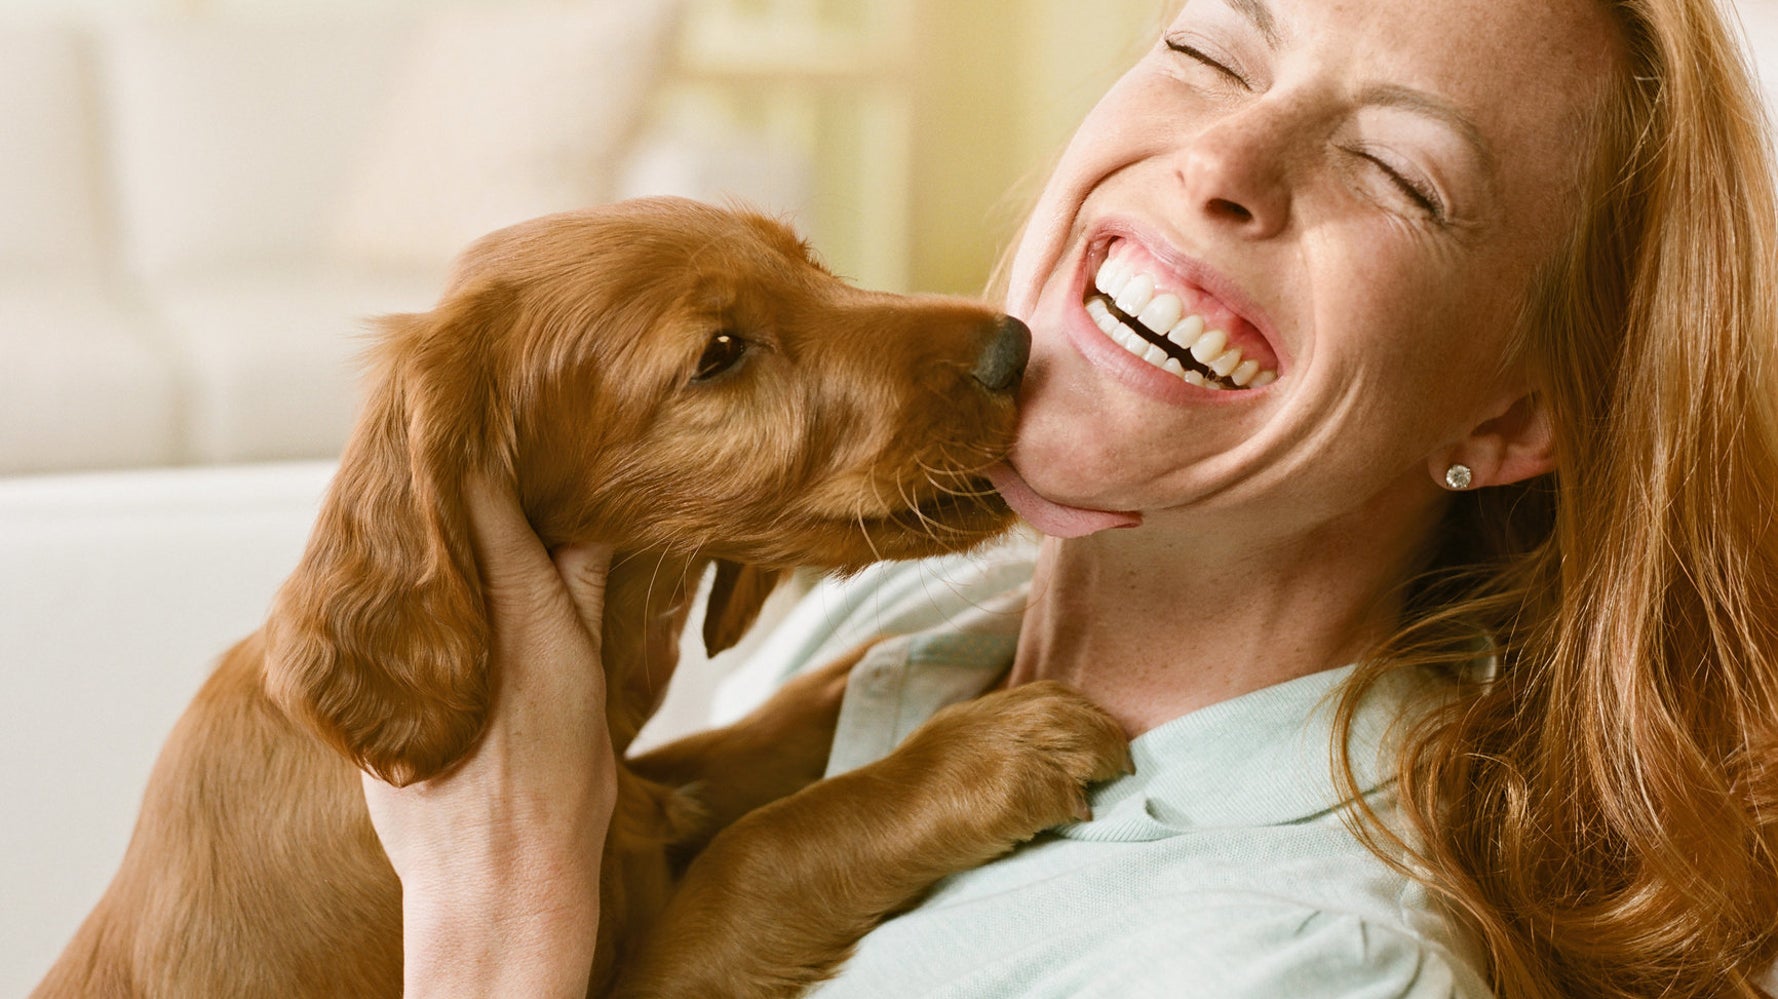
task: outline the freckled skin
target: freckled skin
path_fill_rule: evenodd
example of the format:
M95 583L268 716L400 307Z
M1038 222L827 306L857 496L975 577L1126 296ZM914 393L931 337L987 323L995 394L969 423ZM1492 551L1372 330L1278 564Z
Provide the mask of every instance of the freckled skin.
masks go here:
M1010 309L1032 325L1036 339L1017 463L1034 486L1051 498L1085 505L1156 511L1229 492L1224 506L1276 501L1285 482L1312 476L1330 496L1368 497L1469 428L1476 414L1523 391L1521 373L1494 374L1528 278L1568 225L1574 169L1571 140L1610 56L1603 21L1584 5L1448 0L1428 4L1378 0L1327 5L1291 0L1273 3L1281 44L1271 52L1249 23L1215 0L1194 0L1167 29L1235 64L1253 90L1159 43L1104 99L1083 126L1051 181L1016 257ZM1071 284L1095 225L1130 218L1161 242L1207 263L1238 285L1269 314L1291 362L1291 378L1246 407L1167 407L1125 390L1083 361L1058 332L1080 304ZM1379 83L1428 91L1463 111L1491 149L1491 169L1475 164L1453 129L1400 110L1366 108L1352 95ZM1434 170L1451 202L1452 226L1429 224L1375 169L1345 150L1363 142ZM1242 205L1250 218L1217 211L1216 202ZM1337 514L1330 504L1317 503L1307 517Z
M1034 210L1010 267L1007 308L1034 331L1013 462L1037 494L1055 502L1142 514L1142 527L1045 543L1012 679L1059 678L1086 691L1135 733L1228 697L1351 661L1394 620L1392 597L1445 511L1444 467L1462 460L1480 489L1548 472L1554 461L1527 372L1505 356L1532 277L1570 229L1581 169L1578 138L1614 67L1615 43L1604 14L1585 0L1263 0L1274 38L1226 0L1191 0L1081 125ZM1215 393L1193 389L1111 347L1082 308L1092 269L1115 236L1130 239L1174 270L1208 269L1278 354L1280 379L1259 392Z

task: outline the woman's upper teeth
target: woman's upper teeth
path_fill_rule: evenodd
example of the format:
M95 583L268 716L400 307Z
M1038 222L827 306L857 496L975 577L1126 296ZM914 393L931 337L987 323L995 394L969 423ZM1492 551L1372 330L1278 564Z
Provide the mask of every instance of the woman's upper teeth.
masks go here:
M1258 388L1276 380L1276 372L1262 367L1258 361L1243 358L1241 348L1229 346L1227 331L1207 328L1204 318L1188 313L1180 296L1161 290L1155 275L1136 269L1123 258L1113 256L1100 267L1093 284L1104 296L1091 296L1086 306L1092 319L1117 344L1156 367L1173 372L1191 384L1212 388ZM1156 344L1136 334L1117 313L1130 317L1154 334L1170 341L1196 362L1196 371Z

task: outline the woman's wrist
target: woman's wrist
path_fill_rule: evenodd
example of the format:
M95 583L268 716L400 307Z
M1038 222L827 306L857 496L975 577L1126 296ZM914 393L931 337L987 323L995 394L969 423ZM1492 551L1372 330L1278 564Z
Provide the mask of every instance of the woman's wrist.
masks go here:
M598 911L596 902L577 911L546 905L505 904L499 910L471 909L424 900L404 901L404 996L409 999L470 996L585 997L596 942Z
M535 836L537 825L505 816L456 838L452 846L433 854L431 862L403 872L404 995L408 997L484 995L585 996L593 958L599 917L599 867L615 789L601 781L579 815L591 825L575 822L554 826L557 836Z

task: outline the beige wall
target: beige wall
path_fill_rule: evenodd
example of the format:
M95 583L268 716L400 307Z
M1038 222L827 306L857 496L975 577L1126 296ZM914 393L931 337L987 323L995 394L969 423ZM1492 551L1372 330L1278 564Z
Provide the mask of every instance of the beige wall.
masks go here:
M1074 126L1110 84L1145 47L1171 5L1167 0L918 0L914 62L913 243L910 283L917 290L975 293L980 290L996 258Z

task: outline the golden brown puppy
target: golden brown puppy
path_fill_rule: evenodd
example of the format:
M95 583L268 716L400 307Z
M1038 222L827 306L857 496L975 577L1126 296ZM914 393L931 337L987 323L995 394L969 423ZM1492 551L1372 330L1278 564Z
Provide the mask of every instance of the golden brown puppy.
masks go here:
M490 235L465 253L435 311L385 320L367 404L303 557L263 628L228 652L162 750L122 870L36 993L41 996L399 996L401 988L400 890L365 814L357 768L401 784L440 774L474 747L489 709L488 624L459 485L476 474L509 488L546 545L602 541L617 545L603 622L611 733L620 757L665 690L693 588L713 559L719 564L704 632L713 648L732 642L754 617L776 571L801 563L842 569L968 547L1004 529L1011 515L979 476L1009 446L1028 333L1017 323L966 301L873 294L850 288L821 269L792 234L771 221L680 201L650 200L540 219ZM813 981L878 917L908 903L940 875L998 852L1072 813L1082 783L1122 764L1122 739L1100 714L1057 687L983 699L960 722L937 719L907 747L972 773L929 783L925 796L1001 795L1004 807L935 848L921 844L945 810L911 794L901 848L825 843L827 857L901 868L849 895L818 864L807 872L830 925L779 931L807 947L699 938L708 909L734 904L725 885L784 835L819 834L825 782L789 798L715 841L691 872L685 929L649 934L674 886L670 849L692 850L729 822L818 776L832 680L802 682L756 719L658 756L651 779L623 767L603 871L600 940L591 994L606 995L621 970L637 994L775 994L727 984ZM1009 753L993 734L1037 725L1067 752L1046 762L1044 745ZM789 717L810 732L775 766L760 736ZM714 931L744 938L775 913L751 911ZM723 782L700 803L678 788ZM725 986L697 992L716 973Z

